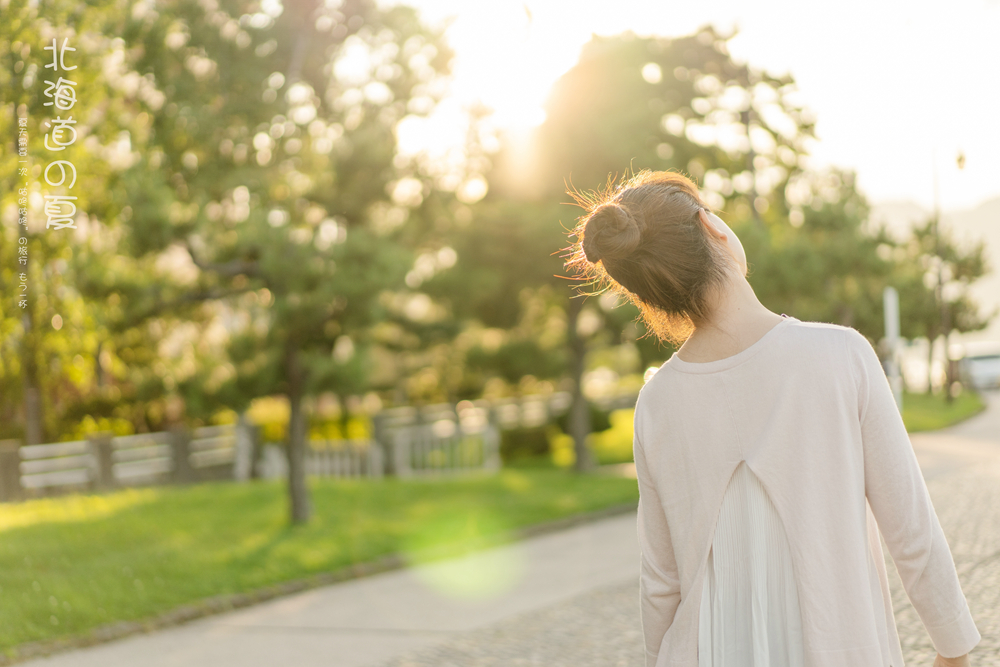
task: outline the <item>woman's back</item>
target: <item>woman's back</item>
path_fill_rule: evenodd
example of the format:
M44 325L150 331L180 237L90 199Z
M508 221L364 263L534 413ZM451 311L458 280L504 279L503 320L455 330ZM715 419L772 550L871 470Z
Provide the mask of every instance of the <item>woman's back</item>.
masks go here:
M877 518L909 595L941 654L958 655L980 640L960 588L951 557L881 365L868 340L850 327L786 318L738 355L703 363L684 362L676 354L644 385L636 405L635 454L640 489L639 538L643 556L641 577L643 626L650 665L698 664L700 609L712 544L728 484L741 463L754 473L786 534L801 619L804 665L902 666L901 651L895 629L884 562L873 518Z
M780 518L758 479L744 461L739 464L726 490L709 554L699 617L699 667L804 667L801 620L790 548Z

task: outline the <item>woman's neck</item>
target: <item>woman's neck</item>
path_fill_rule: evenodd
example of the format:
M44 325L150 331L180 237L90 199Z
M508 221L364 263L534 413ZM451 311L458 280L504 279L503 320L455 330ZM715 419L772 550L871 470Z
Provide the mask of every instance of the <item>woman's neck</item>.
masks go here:
M729 357L749 347L783 319L781 315L771 311L762 305L744 276L730 280L718 294L710 317L707 321L696 324L695 331L678 350L678 355L682 360L700 363Z

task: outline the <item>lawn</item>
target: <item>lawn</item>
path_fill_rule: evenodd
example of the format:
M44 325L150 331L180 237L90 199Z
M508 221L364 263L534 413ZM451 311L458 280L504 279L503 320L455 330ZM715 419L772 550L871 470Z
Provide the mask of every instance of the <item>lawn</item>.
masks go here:
M931 395L903 392L903 420L909 433L940 429L962 421L982 411L986 406L979 394L972 391L964 391L948 405L942 394Z
M130 489L99 495L61 497L0 506L0 652L22 643L79 634L112 621L142 619L210 596L251 591L264 586L329 571L396 553L411 561L424 559L427 553L458 552L483 539L501 538L512 529L618 504L638 501L636 480L600 475L579 476L560 469L523 469L495 474L431 480L310 480L315 515L307 526L288 526L284 483L276 480L244 484L208 483L185 487Z

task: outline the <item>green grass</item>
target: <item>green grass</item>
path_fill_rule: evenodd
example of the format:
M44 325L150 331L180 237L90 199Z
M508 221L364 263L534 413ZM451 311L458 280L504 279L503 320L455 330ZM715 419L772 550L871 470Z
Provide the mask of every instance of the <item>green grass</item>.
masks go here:
M279 480L246 484L210 483L191 486L123 490L103 495L61 497L0 506L0 652L22 643L81 634L97 626L119 620L137 620L214 595L238 593L399 553L412 560L421 560L428 550L458 552L485 539L501 537L512 529L639 499L636 480L599 476L580 476L557 469L503 470L499 475L417 480L310 480L315 515L307 526L289 527L284 486Z
M903 399L903 420L908 432L930 431L946 427L964 420L982 411L986 406L979 394L971 391L963 391L959 396L955 397L951 404L946 403L944 395L939 393L934 395L904 392Z

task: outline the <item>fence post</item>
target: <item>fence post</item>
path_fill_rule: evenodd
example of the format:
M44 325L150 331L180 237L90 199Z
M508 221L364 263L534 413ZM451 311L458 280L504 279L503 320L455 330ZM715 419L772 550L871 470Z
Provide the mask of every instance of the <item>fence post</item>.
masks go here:
M190 461L190 448L191 434L185 427L175 427L170 430L173 464L173 482L180 484L194 481L194 471Z
M373 445L378 446L381 450L383 465L383 474L387 476L395 476L397 472L395 464L396 460L394 449L394 441L392 432L387 428L387 416L381 412L372 415L372 431Z
M411 460L412 440L411 433L415 427L411 426L405 426L400 428L394 429L391 435L393 460L392 465L395 475L399 477L408 477L412 475Z
M20 476L20 441L12 439L0 440L0 501L8 501L20 498L23 491Z
M91 471L91 483L95 489L108 489L112 488L117 484L114 475L112 453L113 449L112 442L113 433L108 432L91 433L87 437L93 463Z
M368 465L367 471L368 477L373 477L380 478L384 476L385 465L384 458L384 451L373 442L369 445L367 461Z
M499 470L502 466L502 456L501 452L502 432L498 413L496 408L491 404L488 409L487 414L487 423L484 428L483 434L484 454L484 466L493 470Z
M407 434L402 441L406 444L397 461L397 467L402 460L402 466L407 476L413 475L415 463L417 470L428 470L428 453L432 444L430 429L427 426L427 414L423 406L417 405L413 423L409 426L405 426L399 430Z
M261 479L261 466L263 455L263 436L261 426L250 422L250 429L252 436L250 479Z
M255 454L258 448L255 441L257 436L255 427L249 420L245 412L239 414L239 416L235 429L235 446L233 470L233 478L238 481L246 481L254 477Z

